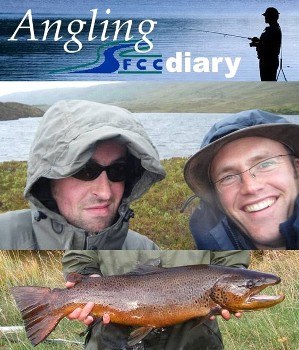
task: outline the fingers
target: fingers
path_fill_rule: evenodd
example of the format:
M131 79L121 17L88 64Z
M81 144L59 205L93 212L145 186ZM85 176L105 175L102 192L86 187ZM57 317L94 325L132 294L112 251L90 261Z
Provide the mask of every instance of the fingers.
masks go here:
M221 311L221 315L225 320L229 320L231 318L231 314L228 310L224 309ZM234 313L234 316L237 318L241 318L241 317L243 313L241 312L238 312Z
M110 318L109 314L103 314L103 323L106 324L110 323Z
M228 310L224 309L221 310L221 315L223 318L223 319L227 321L231 319L231 314ZM241 312L236 312L234 315L237 319L241 318L243 313ZM211 315L210 320L214 320L216 317Z
M94 302L89 302L82 308L77 308L68 315L68 319L73 320L78 320L82 322L87 325L89 325L93 323L94 319L90 314L94 306ZM103 317L103 323L107 325L110 321L110 317L108 314L104 314ZM66 288L70 288L74 287L76 283L75 282L65 281L67 282L65 284ZM93 274L88 277L101 277L101 276L97 274Z
M94 319L90 314L94 306L94 304L93 302L89 302L82 308L78 308L68 315L68 318L71 320L78 320L83 322L84 324L89 325L94 321Z
M71 288L75 286L75 282L66 281L65 285L67 289L68 288Z
M221 312L221 316L226 320L229 320L231 317L231 315L229 311L225 309L224 308Z

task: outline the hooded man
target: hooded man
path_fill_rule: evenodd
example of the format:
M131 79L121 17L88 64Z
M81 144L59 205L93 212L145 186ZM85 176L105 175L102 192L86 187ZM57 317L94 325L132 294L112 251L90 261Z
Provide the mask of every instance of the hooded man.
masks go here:
M129 203L139 198L156 182L162 180L166 175L160 163L157 151L140 123L134 119L129 111L117 107L81 100L59 101L48 109L41 121L31 148L29 157L27 182L24 194L25 198L29 200L31 209L14 211L0 215L0 234L1 238L0 249L45 249L49 250L64 249L157 249L156 245L149 239L129 229L129 219L134 216Z
M187 161L184 171L185 179L188 185L201 200L200 207L193 214L190 221L190 228L199 249L223 250L238 249L299 249L299 183L298 179L299 169L299 145L298 141L299 131L299 125L291 123L284 118L261 110L250 110L241 112L223 119L214 125L205 137L199 151Z

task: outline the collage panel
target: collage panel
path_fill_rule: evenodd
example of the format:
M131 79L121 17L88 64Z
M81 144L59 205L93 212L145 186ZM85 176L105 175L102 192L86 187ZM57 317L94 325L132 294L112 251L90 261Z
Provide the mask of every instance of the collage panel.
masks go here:
M298 314L298 251L299 161L298 134L299 128L298 1L265 0L159 1L114 0L64 1L19 0L2 3L0 14L0 349L43 349L132 350L231 350L255 349L294 350L299 349Z
M167 80L176 81L186 80L193 81L298 81L298 0L289 0L285 2L278 0L231 0L224 2L220 0L205 1L155 0L140 3L135 0L91 0L87 2L68 0L60 1L20 0L16 2L4 2L0 14L0 40L2 44L0 58L0 80L39 81L43 80L56 81L98 80L105 81L163 81Z
M4 93L0 98L6 116L2 122L2 164L1 239L0 248L13 250L118 249L194 249L207 250L298 249L298 137L298 83L232 83L156 82L132 83L124 82L76 87L64 87L64 82L55 82L50 89L48 82L28 82L24 88L31 91L22 91L22 82L0 82Z
M204 348L247 349L279 349L283 348L295 349L298 343L298 251L215 251L185 250L173 251L169 250L153 251L134 250L71 251L0 251L1 269L1 286L0 341L1 347L9 349L30 349L36 346L41 349L82 349L85 342L85 348L96 349L200 349ZM88 316L83 310L90 312Z

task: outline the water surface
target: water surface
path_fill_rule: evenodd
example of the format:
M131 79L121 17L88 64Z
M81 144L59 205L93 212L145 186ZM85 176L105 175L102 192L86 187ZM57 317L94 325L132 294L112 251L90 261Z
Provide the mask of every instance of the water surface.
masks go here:
M156 145L161 158L166 159L173 157L188 157L195 153L199 148L204 136L214 123L227 115L222 113L134 113L134 116L141 121L153 142ZM16 120L0 122L0 162L11 160L28 160L30 146L41 118L24 118ZM289 121L299 124L299 115L285 116Z

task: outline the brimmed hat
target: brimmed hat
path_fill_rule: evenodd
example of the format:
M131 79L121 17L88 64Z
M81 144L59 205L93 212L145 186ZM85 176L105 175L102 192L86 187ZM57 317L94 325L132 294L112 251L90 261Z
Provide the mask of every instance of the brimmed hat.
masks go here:
M206 201L211 204L215 204L215 197L213 187L209 179L209 170L211 162L221 147L230 142L245 137L265 137L279 142L287 146L293 151L296 156L299 156L299 125L291 123L284 118L261 110L248 110L233 115L223 119L216 123L205 137L201 146L201 149L188 160L184 169L184 174L185 180L193 192Z
M269 9L268 7L262 15L264 16L268 15L272 16L270 15L274 15L276 16L280 14L277 9L273 7L269 7Z

